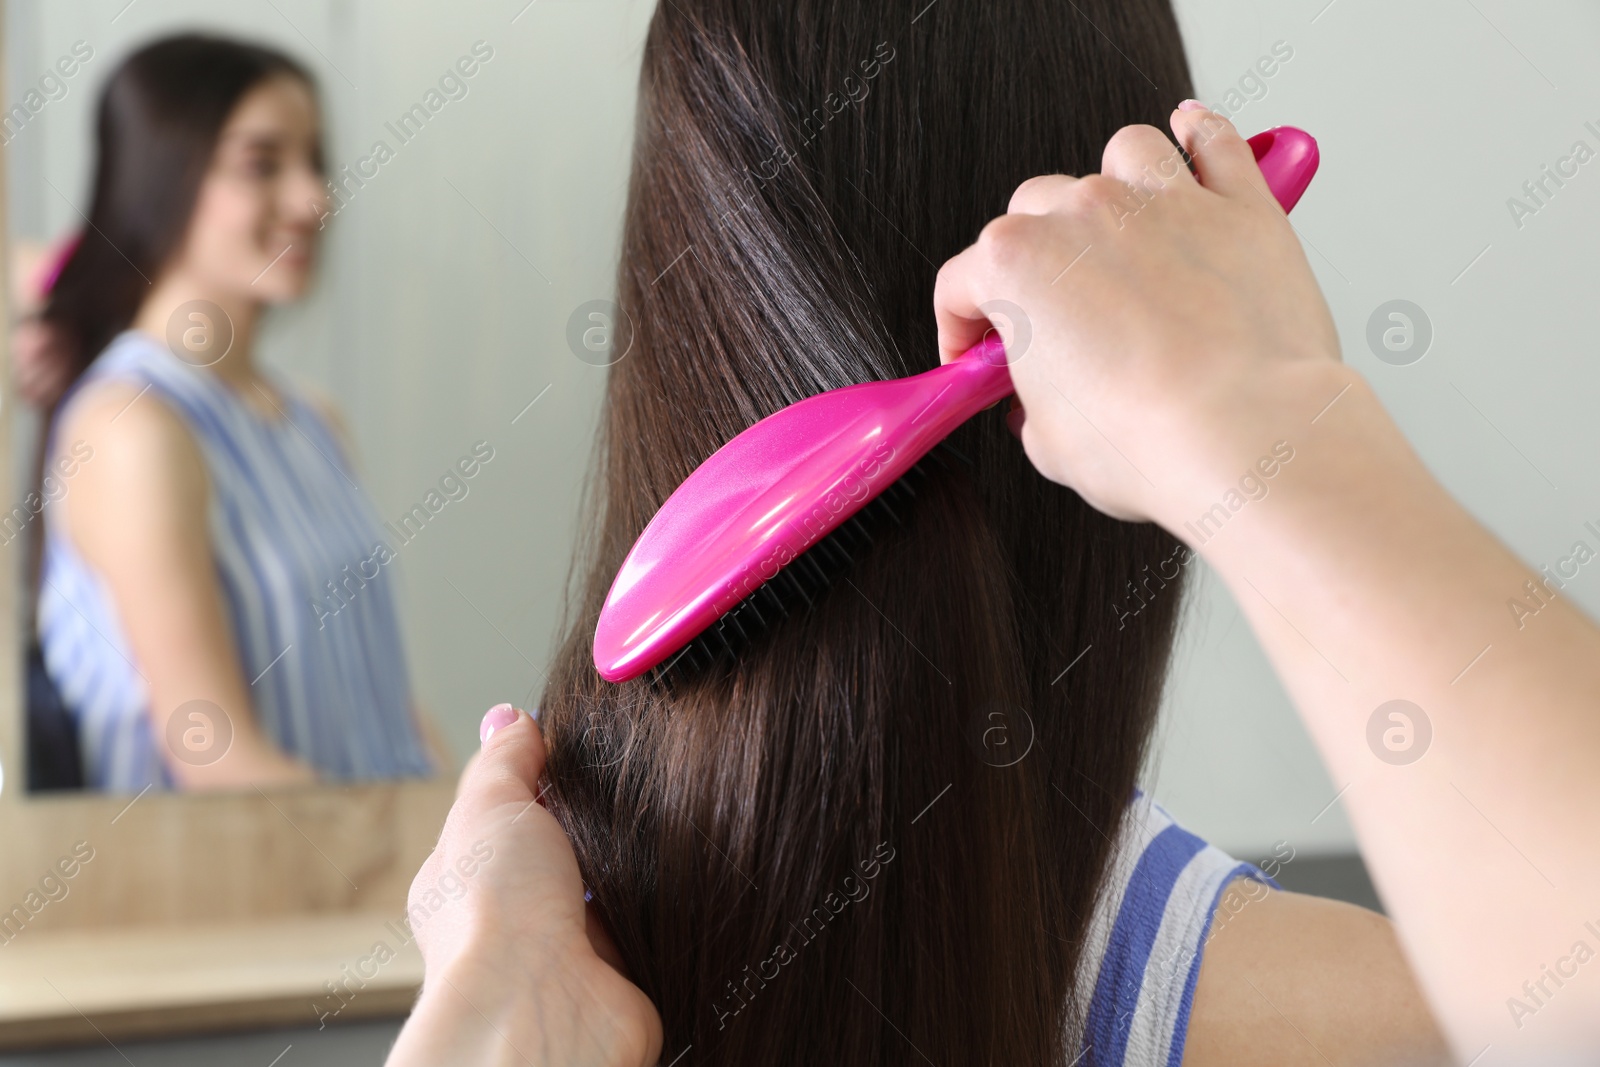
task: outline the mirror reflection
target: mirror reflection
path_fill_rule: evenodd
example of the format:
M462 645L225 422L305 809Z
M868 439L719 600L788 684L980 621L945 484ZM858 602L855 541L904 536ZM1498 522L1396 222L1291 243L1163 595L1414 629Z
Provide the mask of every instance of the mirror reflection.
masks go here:
M161 38L121 60L102 91L83 226L46 253L29 282L33 313L21 359L36 383L31 398L44 411L30 499L40 503L29 587L36 595L28 658L30 739L35 785L136 792L146 787L192 789L427 775L440 764L414 702L387 566L395 554L359 473L336 406L260 366L255 346L262 316L302 298L312 283L329 204L320 104L312 75L285 52L214 35L184 34Z
M549 219L516 190L522 145L503 145L502 166L484 174L458 152L511 121L531 66L505 58L538 45L504 30L492 40L439 13L406 25L413 44L449 31L450 43L418 61L383 51L334 7L214 9L175 1L111 13L11 4L7 41L13 105L3 121L8 173L13 507L0 518L0 539L10 550L26 690L27 787L33 791L231 790L453 775L474 736L473 702L530 695L539 681L571 545L569 528L606 353L565 344L566 313L605 296L602 250L561 277L550 252ZM621 56L579 75L616 88L590 94L615 142L592 155L614 178L575 197L589 220L618 214L626 153ZM354 48L374 56L356 88Z

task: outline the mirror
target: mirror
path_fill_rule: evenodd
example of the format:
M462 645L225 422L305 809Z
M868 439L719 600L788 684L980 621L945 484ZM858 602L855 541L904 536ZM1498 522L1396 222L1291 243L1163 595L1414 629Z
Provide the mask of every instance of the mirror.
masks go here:
M0 522L14 580L26 701L27 787L34 791L217 791L453 776L485 705L536 700L571 550L575 505L606 361L604 301L625 180L633 86L622 31L649 13L643 4L539 17L604 45L562 75L583 106L549 109L550 47L528 17L489 6L392 22L382 4L210 5L146 0L123 11L15 3L7 43L13 105L6 118L14 362L11 476L16 503ZM96 142L94 107L117 71L114 138L157 144L157 116L168 122L164 156ZM96 179L110 189L177 189L171 201L94 195ZM199 97L222 102L185 112L179 104Z
M382 3L353 0L106 0L70 5L8 0L3 9L4 114L0 118L6 366L0 383L0 553L0 838L0 1048L262 1024L312 1026L405 1011L420 979L420 957L405 939L407 886L433 844L486 707L537 699L577 534L577 507L609 355L590 313L611 294L631 140L638 51L650 3L469 3L398 12ZM235 255L233 288L256 291L305 273L302 291L284 285L248 325L228 300L222 314L180 299L139 343L136 357L184 382L225 384L247 337L257 381L238 393L204 392L302 472L321 482L330 517L364 508L360 534L273 591L283 609L261 632L247 629L231 564L186 569L213 575L213 623L179 630L170 616L111 635L104 618L124 611L116 590L45 586L30 545L125 453L104 442L158 408L151 389L35 469L49 379L30 378L26 334L53 261L93 215L94 108L112 72L147 43L188 31L216 35L281 52L312 76L324 180L295 187L282 209L317 247L305 264L276 244L254 269ZM163 730L147 734L144 768L165 749L168 782L86 768L73 697L107 708L108 684L58 672L40 689L34 613L42 587L80 639L132 653L99 657L121 676L161 683L137 652L148 644L182 672L207 648L233 650L234 699L198 688L172 696L174 745ZM388 708L347 752L393 750L404 759L319 765L307 776L219 778L249 716L259 724L272 687L279 707L319 728L369 695L388 694ZM321 684L349 698L307 701L317 640L357 641L392 628L360 677L338 656L322 656ZM291 143L277 160L235 156L234 192L298 164ZM200 412L162 395L192 445ZM210 513L172 536L219 544ZM165 612L164 581L136 596L139 611ZM343 539L332 523L299 531L306 544ZM205 456L189 470L219 500ZM373 945L393 950L373 973ZM244 647L251 631L274 647Z

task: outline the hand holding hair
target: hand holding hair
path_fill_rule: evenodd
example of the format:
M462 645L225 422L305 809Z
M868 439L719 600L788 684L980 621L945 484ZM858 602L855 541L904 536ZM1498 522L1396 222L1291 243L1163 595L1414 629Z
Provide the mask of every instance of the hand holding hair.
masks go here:
M1462 509L1428 472L1360 374L1342 364L1334 324L1292 229L1268 194L1248 147L1224 118L1188 104L1170 122L1200 175L1171 164L1175 146L1151 126L1124 127L1105 148L1102 175L1036 177L1017 189L1005 214L939 272L935 298L942 357L948 361L989 330L985 305L1007 300L1027 315L1033 341L1010 365L1023 412L1020 437L1034 466L1112 516L1157 522L1198 550L1228 583L1319 747L1410 959L1458 1054L1471 1060L1489 1044L1514 1059L1600 1045L1600 981L1551 981L1548 967L1591 957L1600 931L1600 852L1591 846L1600 802L1599 630L1567 599L1546 588L1535 620L1507 612L1507 599L1539 594L1532 571ZM1376 741L1396 700L1433 741L1404 759L1387 759Z
M69 360L57 328L34 316L22 319L13 329L11 340L12 368L12 382L15 393L29 406L39 410L47 410L61 398L70 378Z
M659 1016L646 996L601 956L615 958L603 933L587 919L583 887L574 853L559 823L536 799L546 754L539 726L527 713L503 704L489 710L480 728L483 749L466 767L438 845L417 874L410 891L408 917L427 966L422 993L387 1062L392 1067L442 1063L568 1065L643 1067L657 1063L662 1037Z

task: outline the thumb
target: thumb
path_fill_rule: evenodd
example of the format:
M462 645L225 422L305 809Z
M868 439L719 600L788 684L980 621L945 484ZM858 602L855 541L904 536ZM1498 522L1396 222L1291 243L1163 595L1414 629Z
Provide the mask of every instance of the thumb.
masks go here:
M458 787L456 807L468 816L507 804L524 805L536 798L546 759L546 752L539 726L527 712L502 703L489 710L480 725L481 752L463 771Z

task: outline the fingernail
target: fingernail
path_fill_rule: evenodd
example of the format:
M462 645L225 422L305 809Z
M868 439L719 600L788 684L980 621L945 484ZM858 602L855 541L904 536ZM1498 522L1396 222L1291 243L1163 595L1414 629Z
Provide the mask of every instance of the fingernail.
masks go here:
M480 744L487 743L495 731L509 725L515 721L518 715L517 711L510 703L501 703L491 708L487 711L480 724Z
M1191 99L1186 99L1178 106L1178 110L1182 111L1199 110L1207 110L1206 105L1197 100Z

